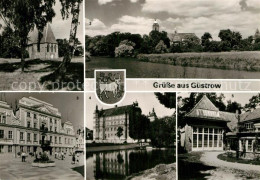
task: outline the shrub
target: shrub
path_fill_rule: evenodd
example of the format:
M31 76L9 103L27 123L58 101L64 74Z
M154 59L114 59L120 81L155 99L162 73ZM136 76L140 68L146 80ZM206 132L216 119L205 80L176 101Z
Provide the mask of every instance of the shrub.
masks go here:
M119 46L115 48L115 57L129 57L133 55L134 51L134 49L135 43L132 42L127 40L123 40L125 41L120 42Z
M161 39L160 42L156 45L155 50L156 53L163 53L167 52L167 47L163 41Z

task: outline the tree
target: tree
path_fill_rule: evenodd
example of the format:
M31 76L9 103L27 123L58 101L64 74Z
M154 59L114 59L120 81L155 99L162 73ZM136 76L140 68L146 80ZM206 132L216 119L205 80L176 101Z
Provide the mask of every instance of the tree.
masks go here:
M175 116L172 116L168 117L164 117L160 119L156 119L155 121L151 122L150 133L150 137L152 145L156 147L170 147L174 146L174 145L176 134L175 128L176 124L176 120Z
M209 32L205 32L203 36L201 38L201 44L203 47L204 51L209 51L210 50L209 45L210 47L210 39L212 39L212 37L210 33Z
M7 27L12 28L19 38L19 43L21 50L21 68L24 72L25 59L24 58L26 50L28 37L29 32L33 30L36 26L39 32L38 37L38 47L40 44L40 38L41 40L43 30L47 23L52 21L52 18L56 15L53 9L54 3L55 5L55 0L45 0L44 2L40 1L30 0L0 0L0 17L3 21Z
M80 6L83 0L60 0L62 7L61 12L63 20L69 18L70 13L72 16L71 26L70 33L69 41L69 45L65 54L62 62L55 72L54 73L57 79L60 80L64 79L67 69L70 63L75 49L77 44L76 45L76 40L77 28L79 24L79 20Z
M236 113L238 109L238 113L240 114L241 112L241 108L242 110L241 104L237 103L236 101L232 102L231 100L227 101L227 105L226 110L228 112Z
M115 48L115 57L128 57L132 56L134 51L135 43L132 42L127 40L124 40L120 42L119 46Z
M117 129L117 133L115 134L120 140L120 138L123 134L123 128L122 127L118 127Z
M167 52L167 47L164 43L163 40L159 40L161 41L156 45L155 50L156 53L163 53Z
M245 108L246 111L253 110L251 109L256 109L256 108L258 105L260 101L260 93L256 95L251 97L249 100L249 103L245 104L244 108Z
M176 93L160 93L156 92L155 95L161 104L162 104L167 108L171 108L169 109L176 108Z

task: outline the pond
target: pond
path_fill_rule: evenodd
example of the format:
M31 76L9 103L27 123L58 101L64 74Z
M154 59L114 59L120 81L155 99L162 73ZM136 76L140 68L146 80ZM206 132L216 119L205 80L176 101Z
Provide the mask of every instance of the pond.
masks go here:
M92 57L91 61L86 62L86 78L94 78L94 69L126 69L127 78L191 78L214 79L260 79L260 72L239 71L235 70L228 70L209 68L187 67L179 66L175 66L167 64L161 64L146 62L142 62L137 60L133 58L120 58L98 57Z
M159 164L167 164L174 163L176 159L175 158L175 149L159 150L137 150L121 150L91 153L87 153L86 168L86 180L91 179L124 179L129 176L134 174L154 167Z

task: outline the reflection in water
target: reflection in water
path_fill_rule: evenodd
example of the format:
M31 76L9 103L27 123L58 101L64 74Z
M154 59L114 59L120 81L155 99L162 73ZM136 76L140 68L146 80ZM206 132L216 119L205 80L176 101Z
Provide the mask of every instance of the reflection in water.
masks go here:
M121 150L109 152L101 152L90 154L88 154L87 159L87 166L86 164L87 172L87 179L124 179L128 176L132 174L137 173L144 170L152 168L158 164L162 163L167 164L175 162L175 152L174 148L169 150L149 150L151 151L143 150ZM93 170L93 172L89 171Z

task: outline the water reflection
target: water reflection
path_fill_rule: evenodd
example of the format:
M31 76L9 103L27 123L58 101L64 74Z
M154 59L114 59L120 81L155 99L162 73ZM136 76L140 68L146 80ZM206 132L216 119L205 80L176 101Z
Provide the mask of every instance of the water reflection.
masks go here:
M167 164L175 162L175 149L169 149L167 150L122 150L106 152L102 152L87 154L87 162L86 166L87 170L87 174L86 179L124 179L128 176L141 171L152 168L158 164L162 163Z

